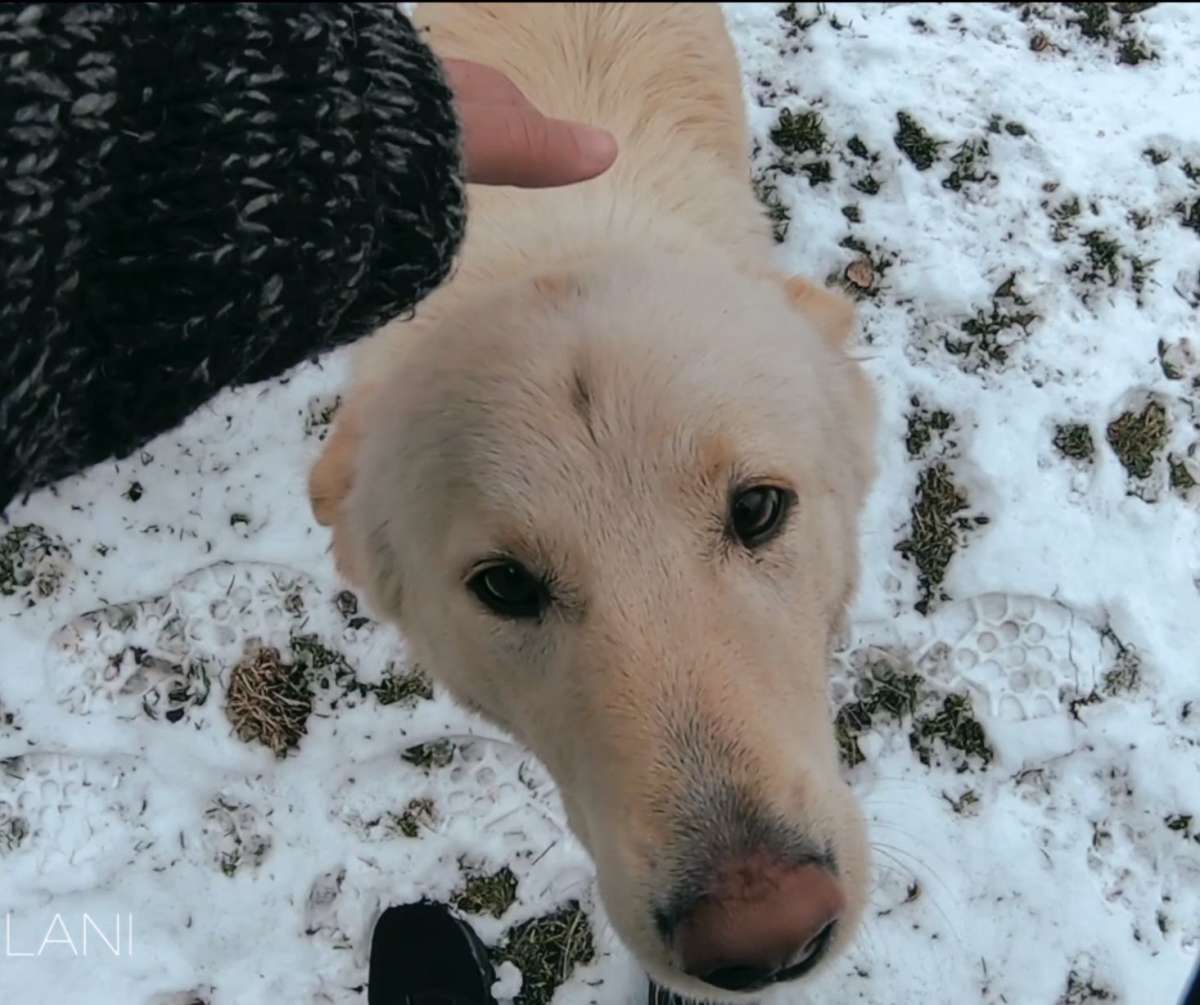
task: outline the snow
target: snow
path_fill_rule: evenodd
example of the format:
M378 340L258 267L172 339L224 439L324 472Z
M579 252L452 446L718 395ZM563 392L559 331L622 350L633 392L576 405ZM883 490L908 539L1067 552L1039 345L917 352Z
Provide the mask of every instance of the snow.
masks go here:
M874 260L878 288L861 300L861 354L881 396L880 478L864 518L862 586L834 679L834 702L848 701L865 653L903 653L935 692L966 691L995 755L987 766L941 753L925 766L909 746L909 725L879 719L857 739L865 760L849 771L870 818L878 874L860 943L813 985L781 991L773 1002L1134 1003L1175 1000L1200 946L1200 495L1169 483L1169 461L1195 463L1199 369L1168 376L1158 346L1200 337L1200 233L1180 225L1200 186L1183 168L1200 164L1200 13L1190 4L1160 4L1122 24L1110 13L1113 40L1086 38L1065 7L985 5L796 5L791 25L774 3L727 6L744 64L759 175L781 158L768 137L782 110L820 112L827 146L800 161L828 160L832 179L811 186L804 172L771 176L791 222L779 259L801 273L838 278L864 252L841 245L851 234ZM8 510L9 526L38 525L70 551L39 559L49 596L0 595L0 758L0 857L5 937L0 996L5 1002L251 1005L261 1002L361 1002L371 922L386 903L453 894L467 869L511 868L519 881L516 903L502 916L471 919L485 940L578 898L592 917L598 956L560 987L556 1003L644 1001L640 973L605 924L584 854L565 829L553 787L528 756L443 699L384 706L371 693L320 697L299 750L282 760L234 735L219 694L249 637L287 649L299 629L341 652L364 685L379 683L404 646L388 629L343 614L324 532L310 518L303 483L347 363L340 353L271 383L227 393L137 456L101 466ZM917 570L901 554L920 472L941 461L984 523L963 530L937 599L920 615ZM1010 278L1035 319L1002 361L974 366L944 348ZM1131 479L1106 439L1109 422L1151 400L1163 404L1171 430L1148 479ZM902 109L943 144L932 168L919 172L893 141ZM955 420L918 458L904 448L912 396ZM944 188L960 143L984 139L989 180ZM218 666L207 701L178 696L162 665ZM453 763L426 771L398 757L414 743L460 737ZM1115 274L1088 281L1086 235L1098 231L1120 242ZM1065 459L1052 444L1061 423L1087 424L1095 447L1091 464ZM414 840L389 831L388 818L421 797L437 807ZM110 657L133 645L165 654L166 664L108 670ZM80 954L85 915L112 940L116 917L134 930L117 955L91 929L87 957ZM1121 65L1116 36L1137 36L1158 58ZM1137 686L1105 691L1106 672L1137 661ZM1076 197L1081 207L1055 241L1053 212ZM870 165L846 150L853 135L878 159ZM852 187L868 169L880 184L873 196ZM514 992L521 979L506 965L500 989ZM1148 263L1139 293L1131 259Z

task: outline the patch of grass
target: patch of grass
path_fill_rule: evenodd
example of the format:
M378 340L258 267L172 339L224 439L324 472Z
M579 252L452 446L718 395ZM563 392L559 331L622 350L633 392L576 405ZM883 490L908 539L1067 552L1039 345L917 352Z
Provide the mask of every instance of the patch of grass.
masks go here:
M65 576L71 553L62 541L37 524L26 524L12 527L0 537L0 596L14 596L21 593L29 606L52 597L57 593Z
M1110 286L1116 285L1120 277L1118 258L1122 250L1119 242L1100 231L1092 231L1082 236L1088 255L1089 271L1082 276L1084 280L1092 282L1102 279L1104 274L1107 274Z
M919 171L925 171L932 167L940 155L940 148L944 142L937 140L921 126L915 118L906 112L897 112L898 131L893 135L896 145Z
M1193 818L1191 814L1171 814L1164 818L1164 823L1167 828L1173 832L1180 833L1186 837L1189 835Z
M1136 650L1124 643L1109 626L1101 632L1102 638L1115 648L1116 657L1112 666L1102 676L1101 691L1109 698L1137 691L1141 681L1141 660Z
M821 184L829 183L832 179L830 165L827 160L821 160L802 165L799 170L807 177L811 188Z
M284 663L277 648L263 647L252 651L234 667L231 673L225 710L238 738L245 742L260 742L273 752L277 758L283 758L300 743L313 707L313 695L308 675L303 665Z
M991 311L978 310L973 318L969 318L960 325L961 338L947 334L943 343L946 350L952 354L961 357L960 366L967 371L977 371L995 365L1002 365L1008 362L1011 343L1028 335L1030 327L1039 318L1035 312L1018 309L1027 305L1026 301L1018 296L1002 296L1000 292L1006 289L1007 283L993 297ZM1020 336L1015 334L1019 328Z
M450 764L457 748L451 740L439 740L412 746L402 752L401 758L408 763L427 771L436 768L444 767Z
M291 636L289 643L295 663L305 671L313 687L323 691L336 691L343 695L352 693L365 697L368 687L359 682L355 673L343 654L324 645L315 634Z
M414 667L408 671L400 674L388 672L380 683L371 687L378 701L385 706L402 703L412 707L422 700L432 700L434 694L431 679L418 667Z
M951 694L944 697L941 709L935 714L915 719L910 738L910 745L923 765L929 766L935 759L936 745L940 744L948 751L956 751L963 756L956 765L959 771L967 770L972 758L977 758L985 769L995 757L982 726L975 717L970 698L964 694Z
M1066 240L1074 226L1074 221L1082 214L1082 207L1078 197L1072 197L1055 208L1050 214L1054 222L1052 233L1052 238L1055 242L1060 243Z
M1166 409L1159 403L1151 400L1139 413L1129 412L1124 413L1110 423L1106 432L1107 440L1130 477L1141 480L1151 478L1156 461L1165 447L1170 432Z
M772 142L786 155L796 155L806 153L821 153L826 149L827 139L821 115L814 110L806 110L794 113L788 109L782 109L776 124L770 131L769 135Z
M572 901L560 910L513 927L507 934L503 943L491 952L493 963L510 962L522 972L522 989L515 999L515 1005L548 1005L558 987L568 979L576 966L590 963L595 955L591 923L577 901Z
M1192 474L1184 460L1173 455L1168 455L1169 473L1169 484L1172 489L1182 492L1187 492L1195 488L1198 483Z
M942 186L955 192L960 191L965 185L997 180L997 176L986 168L986 162L990 154L990 147L985 139L965 141L951 157L953 172L942 181Z
M1053 443L1061 455L1075 460L1091 463L1094 458L1095 449L1090 427L1085 424L1065 424L1056 427Z
M914 714L920 701L922 677L917 674L902 674L881 661L869 665L859 686L858 699L841 706L835 717L835 733L842 761L849 767L855 767L865 760L857 739L881 720L901 723L905 718Z
M1137 65L1143 62L1157 59L1157 55L1135 36L1129 35L1121 39L1118 48L1118 62L1125 65Z
M434 815L434 804L432 800L425 798L411 800L401 814L388 814L389 820L389 829L400 834L409 839L417 839L420 835L420 828L432 822Z
M30 834L30 826L25 818L18 816L12 816L0 821L0 855L9 854L16 851L24 845Z
M1068 23L1078 28L1084 36L1095 41L1106 41L1111 38L1112 30L1110 19L1109 4L1101 2L1068 2L1063 6L1078 13L1078 17L1071 19Z
M852 182L852 187L856 190L868 195L877 195L881 188L881 184L876 177L869 173Z
M975 816L980 802L980 797L974 789L967 789L957 800L945 792L941 794L955 813L962 816Z
M1158 166L1168 161L1171 156L1169 152L1157 149L1152 147L1149 147L1143 150L1142 155L1154 165Z
M842 207L841 211L844 217L851 223L857 223L861 222L861 213L859 207L855 205L849 205Z
M920 601L914 606L923 614L927 613L930 603L941 596L940 587L950 563L960 544L964 531L970 528L972 521L960 515L969 505L967 497L955 483L948 467L942 462L926 468L920 475L912 508L909 536L896 545L896 551L915 564L919 572Z
M935 436L939 437L951 428L954 422L953 414L944 410L928 410L921 407L919 399L913 397L910 402L914 410L907 415L907 431L905 442L908 455L912 458L920 458Z
M244 866L257 869L273 846L269 833L262 833L252 826L247 826L242 822L255 820L257 816L253 806L242 801L222 795L216 798L206 809L204 815L205 827L216 840L215 856L217 864L225 876L232 877Z
M478 915L489 914L498 919L512 906L516 899L518 879L506 865L492 875L474 874L466 878L463 888L451 896L451 903L465 913Z
M1193 231L1200 237L1200 199L1196 199L1189 207L1185 202L1181 202L1174 207L1175 211L1179 216L1181 225Z
M820 14L813 17L804 17L800 14L797 2L792 2L783 7L778 13L778 17L787 25L786 37L793 38L798 34L806 31L820 20Z
M860 159L869 160L873 159L868 149L859 136L853 135L847 143L847 147L851 154Z
M756 175L753 179L753 187L759 202L765 210L768 218L771 222L773 236L776 243L782 243L786 238L790 225L791 218L790 213L779 197L776 185L767 179L767 173Z
M1094 976L1086 976L1080 973L1080 964L1078 960L1067 975L1066 989L1054 1005L1095 1005L1100 1002L1116 1001L1117 996L1112 990L1095 982Z

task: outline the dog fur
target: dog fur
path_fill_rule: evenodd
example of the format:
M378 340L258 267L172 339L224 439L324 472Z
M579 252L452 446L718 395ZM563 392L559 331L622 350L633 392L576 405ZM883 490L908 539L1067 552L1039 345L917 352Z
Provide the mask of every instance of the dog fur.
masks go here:
M506 729L541 757L557 781L573 828L596 862L599 888L617 932L659 983L702 999L715 989L684 974L658 921L676 897L702 895L726 856L761 852L833 862L848 901L833 949L850 942L865 899L868 868L864 824L839 769L826 689L828 648L857 581L858 513L873 476L874 403L868 384L845 350L854 328L852 307L821 287L771 269L772 238L752 192L739 67L718 4L455 4L421 3L416 18L439 55L475 60L503 71L544 113L605 126L621 143L616 165L599 179L554 191L471 187L468 234L455 276L421 305L414 319L389 325L358 347L351 386L309 483L314 514L332 530L337 565L380 614L401 627L417 659L460 700ZM554 604L534 623L497 619L464 586L481 560L510 556L553 584ZM783 533L765 548L748 554L724 532L733 487L764 482L784 486L796 496Z

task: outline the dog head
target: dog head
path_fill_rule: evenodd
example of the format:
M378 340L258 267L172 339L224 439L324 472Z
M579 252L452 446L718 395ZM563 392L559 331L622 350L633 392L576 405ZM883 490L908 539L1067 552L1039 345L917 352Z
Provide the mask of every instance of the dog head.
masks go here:
M417 658L461 700L508 730L541 757L558 783L573 828L595 859L600 890L617 931L657 981L688 995L731 997L805 974L850 938L864 901L867 864L863 822L839 771L826 690L828 648L856 580L858 511L872 476L873 403L865 381L843 350L853 319L848 303L801 281L741 274L714 255L667 262L633 253L557 273L461 292L347 411L310 483L319 518L333 525L339 563L380 612L402 628Z

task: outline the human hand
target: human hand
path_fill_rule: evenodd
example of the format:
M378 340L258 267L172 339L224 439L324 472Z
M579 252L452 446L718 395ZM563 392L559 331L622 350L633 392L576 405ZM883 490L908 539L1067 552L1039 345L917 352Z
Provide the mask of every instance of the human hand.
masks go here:
M562 186L593 178L609 168L617 156L617 142L607 131L542 115L502 72L472 61L447 59L443 63L462 127L467 180L474 183L535 188Z

